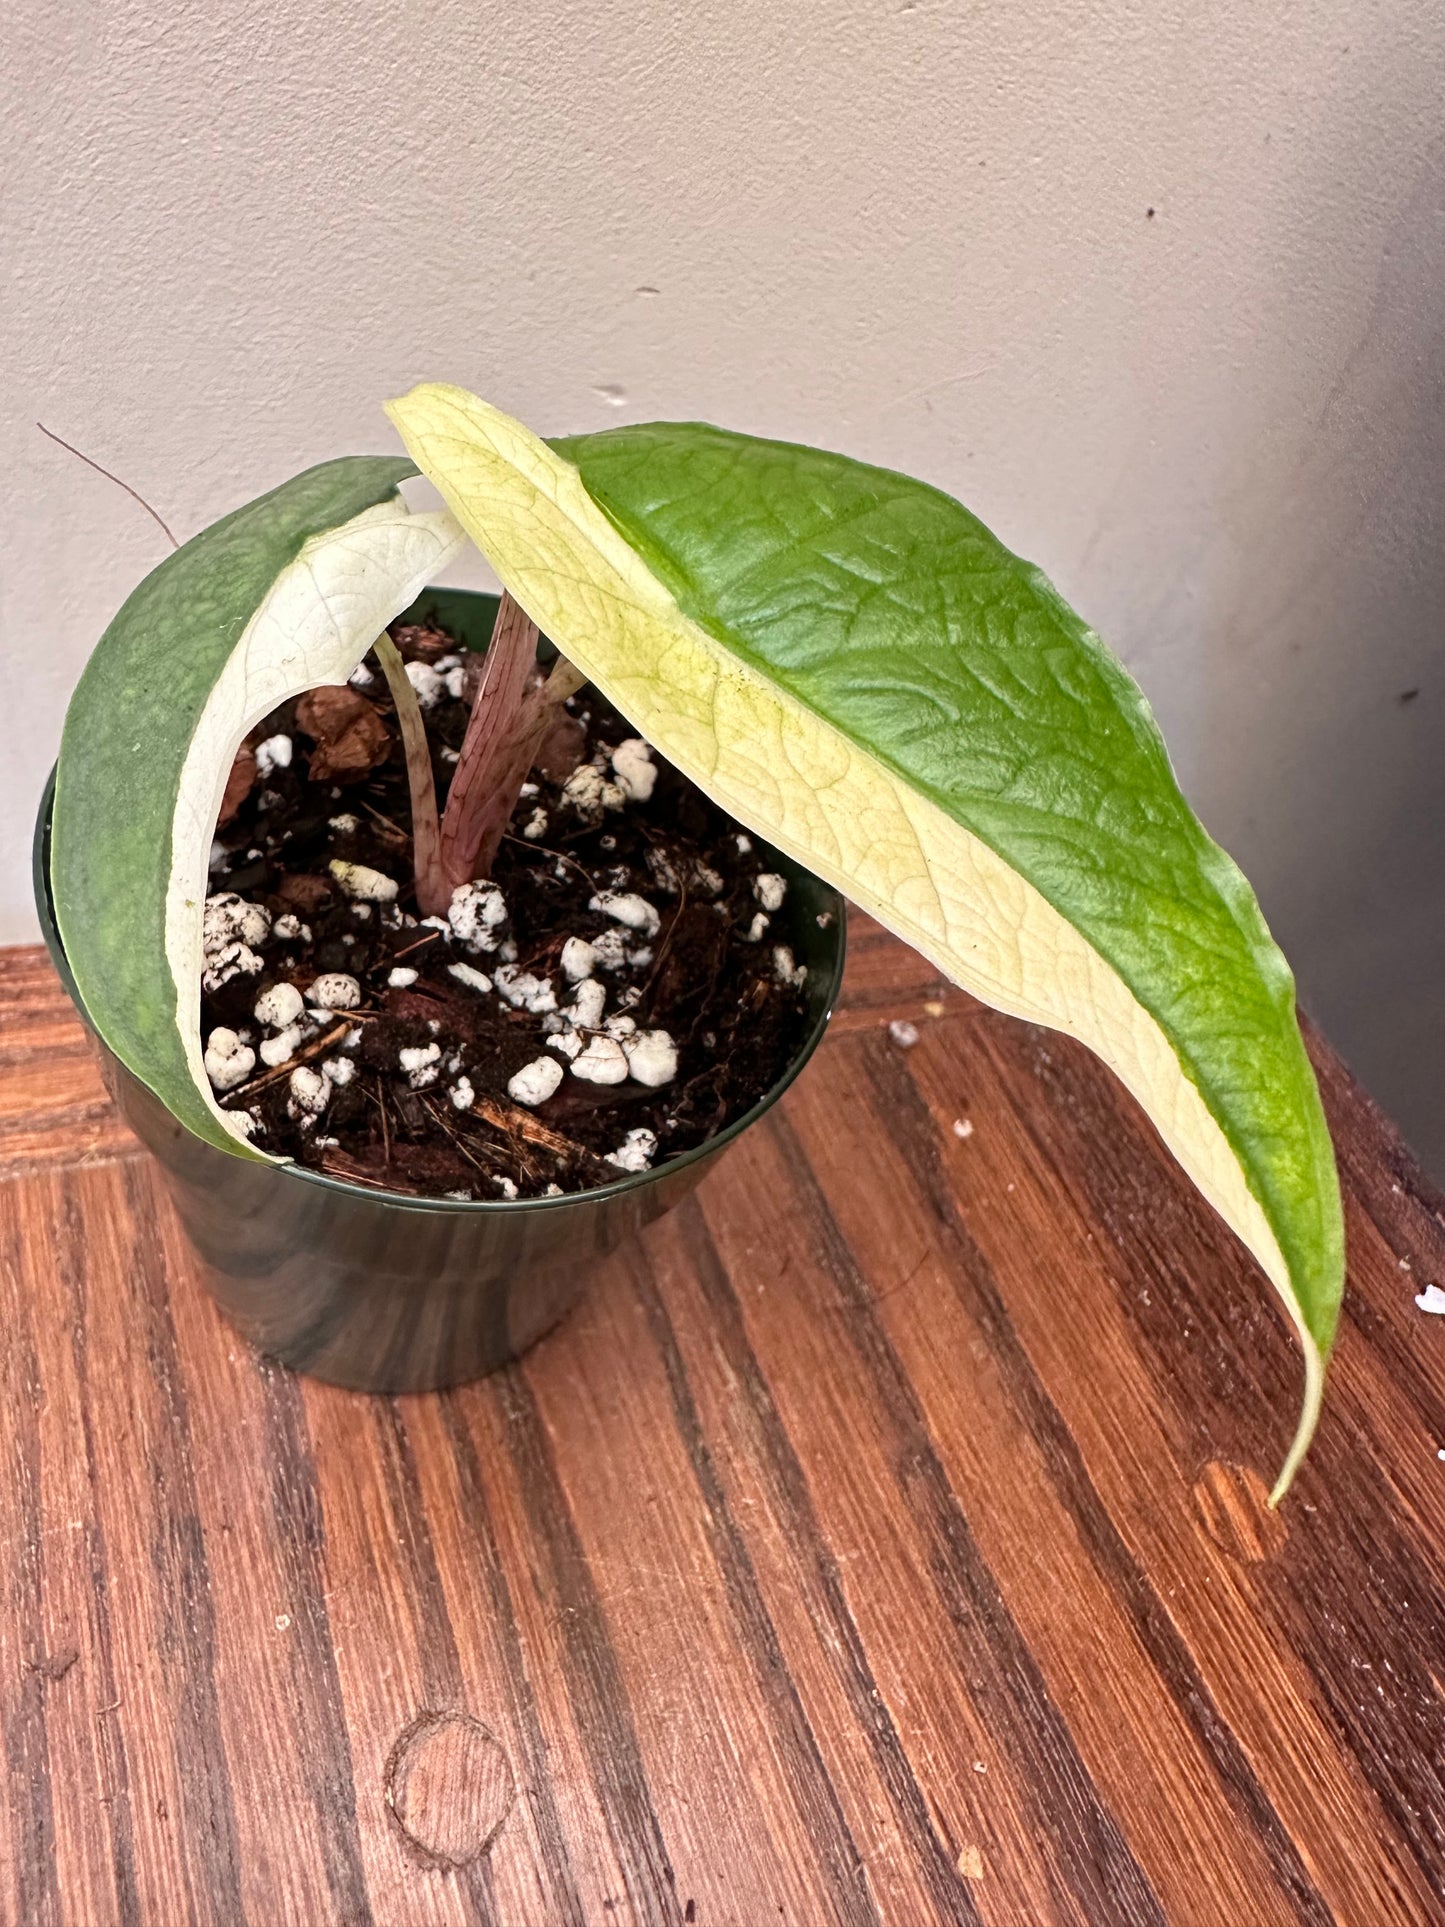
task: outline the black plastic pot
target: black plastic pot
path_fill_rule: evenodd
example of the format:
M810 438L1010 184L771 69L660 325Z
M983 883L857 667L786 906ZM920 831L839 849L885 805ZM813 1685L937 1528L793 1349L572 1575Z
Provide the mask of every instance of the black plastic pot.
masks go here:
M293 1165L265 1165L225 1153L191 1134L97 1038L105 1080L131 1128L160 1163L206 1286L248 1340L292 1368L356 1389L385 1393L435 1389L483 1375L520 1354L568 1311L602 1259L688 1195L729 1145L781 1096L821 1040L840 984L844 957L844 904L838 893L775 850L759 844L760 858L790 880L780 933L808 969L809 1029L788 1071L757 1105L706 1144L654 1168L582 1194L535 1200L470 1202L426 1199L351 1185ZM407 619L435 617L470 647L485 648L495 616L496 598L438 589L421 597ZM35 896L45 940L66 988L84 1016L54 920L49 883L49 835L54 775L41 804L34 847Z

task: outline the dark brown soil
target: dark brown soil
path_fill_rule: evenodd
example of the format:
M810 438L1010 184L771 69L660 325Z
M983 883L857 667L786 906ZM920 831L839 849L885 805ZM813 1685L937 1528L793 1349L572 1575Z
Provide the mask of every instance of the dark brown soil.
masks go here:
M506 902L507 920L488 935L504 947L480 952L420 920L412 889L408 793L395 716L373 656L359 704L315 695L282 706L252 733L233 773L213 861L211 889L263 906L280 925L256 947L261 973L238 975L203 996L202 1037L227 1026L252 1050L277 1034L253 1014L260 993L282 983L306 993L320 974L342 972L358 983L357 1007L304 1015L291 1054L271 1068L259 1057L242 1085L218 1094L224 1106L250 1112L257 1146L350 1180L431 1196L534 1196L617 1181L622 1169L607 1160L639 1129L654 1134L653 1165L708 1140L771 1088L800 1044L806 1025L802 982L788 980L782 918L757 935L757 878L769 865L736 824L658 756L654 794L588 820L561 797L567 765L548 776L534 769L491 876ZM676 1048L677 1072L666 1084L586 1082L548 1041L563 1021L556 1013L512 1006L498 988L497 967L506 961L548 983L560 1011L576 990L559 966L564 943L571 938L624 940L620 968L593 970L606 992L605 1020L630 1017L638 1032L665 1031ZM435 629L392 631L408 661L461 661L460 696L444 694L426 714L440 803L465 731L477 661ZM590 688L568 703L586 733L580 761L596 758L609 780L608 753L635 732ZM379 872L401 885L395 903L354 902L328 868L334 858ZM656 936L628 928L588 902L603 891L641 896L660 916ZM541 1058L563 1069L556 1093L529 1107L507 1093L510 1078ZM297 1066L326 1071L329 1093L316 1118L298 1106L292 1079ZM290 766L277 768L258 747L277 736L291 739ZM486 993L451 974L460 962L494 980ZM434 1048L431 1063L404 1068L399 1053ZM388 982L395 968L417 972L410 984Z

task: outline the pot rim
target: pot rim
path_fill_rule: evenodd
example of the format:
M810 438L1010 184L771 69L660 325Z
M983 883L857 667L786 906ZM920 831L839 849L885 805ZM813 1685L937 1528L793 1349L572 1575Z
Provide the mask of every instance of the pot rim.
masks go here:
M816 1050L833 1015L841 985L846 956L846 903L840 891L776 849L774 854L793 879L805 878L830 897L835 941L830 975L821 1009L782 1075L749 1109L706 1141L641 1173L626 1173L610 1183L554 1197L478 1199L468 1200L426 1197L333 1177L285 1159L270 1166L281 1178L412 1212L500 1213L572 1208L636 1192L717 1154L760 1118L786 1093ZM45 945L69 998L88 1029L93 1029L71 972L54 915L50 878L49 845L57 766L52 766L41 796L32 848L32 871L35 902ZM98 1032L92 1031L104 1049L110 1049ZM195 1137L178 1119L178 1127Z

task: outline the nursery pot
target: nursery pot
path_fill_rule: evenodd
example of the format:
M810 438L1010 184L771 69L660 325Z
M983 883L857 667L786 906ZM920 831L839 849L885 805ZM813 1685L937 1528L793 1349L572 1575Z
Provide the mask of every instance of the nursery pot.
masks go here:
M768 864L790 882L779 933L807 967L807 1029L788 1068L758 1103L706 1143L648 1170L589 1191L550 1198L472 1202L423 1198L354 1185L294 1164L271 1165L228 1154L191 1134L97 1037L104 1078L127 1122L160 1164L204 1282L226 1315L257 1348L290 1367L354 1389L390 1393L436 1389L486 1374L519 1355L566 1313L603 1259L688 1195L732 1142L774 1104L802 1068L823 1035L842 976L845 904L838 893L780 853L759 844ZM405 620L435 619L473 649L487 646L497 598L437 589L424 594ZM54 774L41 803L34 846L35 897L47 947L70 996L85 1017L54 919L49 880L49 840Z

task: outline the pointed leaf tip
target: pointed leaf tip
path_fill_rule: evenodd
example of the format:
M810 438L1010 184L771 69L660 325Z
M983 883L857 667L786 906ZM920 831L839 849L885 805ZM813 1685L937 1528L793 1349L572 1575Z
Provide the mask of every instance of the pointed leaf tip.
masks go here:
M411 454L448 501L519 603L660 751L746 824L834 883L988 1004L1081 1038L1123 1079L1191 1179L1255 1255L1298 1327L1307 1358L1304 1412L1275 1494L1287 1489L1315 1427L1343 1282L1343 1224L1331 1143L1295 1016L1293 980L1243 876L1188 810L1142 692L1044 577L939 489L835 455L695 424L655 423L547 443L461 388L427 383L387 406Z

